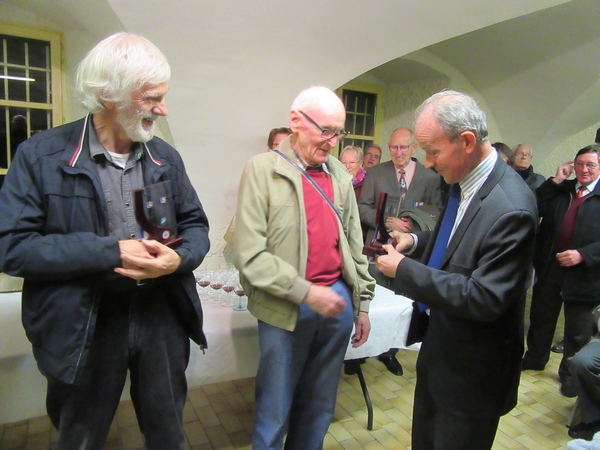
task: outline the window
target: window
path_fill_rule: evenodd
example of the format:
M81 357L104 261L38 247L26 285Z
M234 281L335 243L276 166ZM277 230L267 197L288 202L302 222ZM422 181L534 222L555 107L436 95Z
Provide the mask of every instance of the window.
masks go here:
M60 34L51 31L20 27L0 22L0 188L19 144L32 135L62 123L61 55Z
M346 117L345 130L350 133L339 143L338 154L346 145L354 145L364 149L368 145L372 143L381 144L381 132L383 112L382 108L383 88L375 85L371 85L353 82L351 82L338 89L338 93L344 102L346 109Z

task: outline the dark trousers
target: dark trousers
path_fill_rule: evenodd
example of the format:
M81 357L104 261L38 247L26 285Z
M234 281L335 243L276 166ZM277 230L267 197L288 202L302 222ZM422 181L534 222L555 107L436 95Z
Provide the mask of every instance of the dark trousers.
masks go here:
M457 415L437 407L429 392L429 381L426 370L418 370L413 409L412 434L412 450L487 450L492 448L500 417L469 417ZM432 382L443 383L443 380L430 380Z
M533 366L543 367L548 362L556 326L562 305L562 298L561 294L562 286L561 277L550 269L545 276L537 281L533 288L533 292L530 311L530 325L527 336L527 350L524 357L524 362Z
M578 394L578 403L581 416L581 421L585 423L591 423L600 420L600 384L598 381L600 377L600 341L593 340L582 348L576 355L569 359L569 368L573 376L575 388Z
M131 396L141 430L144 435L146 449L184 449L183 410L187 393L185 371L189 358L189 339L169 305L169 295L166 288L159 283L153 283L145 287L122 290L106 290L102 296L88 359L74 385L68 385L48 375L47 411L59 434L57 449L103 449L104 445L123 390L128 370L131 378Z
M564 305L565 324L563 357L559 366L558 374L562 383L573 383L573 375L570 370L568 360L583 348L590 341L594 331L594 320L592 314L593 309L598 305L595 303L571 301L566 301Z
M564 307L565 324L564 331L564 349L563 356L559 369L559 375L562 383L572 382L566 360L575 354L589 342L593 333L593 325L592 310L596 307L597 303L581 302L570 300L563 304L561 292L562 288L562 282L560 274L550 270L546 276L534 285L530 314L530 326L527 336L527 350L524 357L524 362L531 365L543 367L548 362L553 339L561 307Z

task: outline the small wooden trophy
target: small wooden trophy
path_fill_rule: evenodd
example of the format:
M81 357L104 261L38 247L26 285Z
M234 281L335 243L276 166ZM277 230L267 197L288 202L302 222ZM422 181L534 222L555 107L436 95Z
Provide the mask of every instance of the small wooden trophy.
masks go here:
M182 239L176 236L177 224L174 209L169 191L168 181L134 190L135 210L136 219L144 233L144 238L155 240L174 249L178 247L182 244Z
M372 257L388 254L381 246L389 242L390 237L385 225L385 214L387 198L388 194L382 191L379 196L376 214L376 225L374 238L369 245L364 246L362 253L367 256Z

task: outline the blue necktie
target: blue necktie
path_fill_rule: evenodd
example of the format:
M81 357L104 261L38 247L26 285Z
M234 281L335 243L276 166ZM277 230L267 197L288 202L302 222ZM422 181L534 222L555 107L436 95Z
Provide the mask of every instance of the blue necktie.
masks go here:
M447 248L451 232L453 228L457 213L460 200L461 189L458 183L454 183L451 187L449 199L439 230L434 246L427 265L432 268L439 269L444 255ZM419 303L419 310L424 311L428 308L425 304Z

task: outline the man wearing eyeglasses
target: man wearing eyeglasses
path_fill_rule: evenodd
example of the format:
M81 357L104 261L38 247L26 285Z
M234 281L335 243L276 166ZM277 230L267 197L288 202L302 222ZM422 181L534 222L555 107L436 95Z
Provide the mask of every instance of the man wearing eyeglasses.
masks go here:
M388 193L387 208L394 208L385 223L388 230L407 232L413 231L412 223L409 218L399 218L400 212L404 209L427 205L431 205L440 209L441 203L440 178L434 171L427 169L413 157L418 148L413 131L407 128L398 128L392 132L388 145L391 160L371 168L367 173L358 202L361 221L367 231L365 242L370 243L373 239L376 226L376 215L380 192ZM390 372L398 376L403 375L403 369L395 357L398 349L391 349L378 357ZM376 269L374 265L370 265L369 269L377 283L387 288L392 281Z
M593 333L593 322L591 311L600 304L600 214L599 158L600 145L594 144L583 148L577 152L574 162L569 161L559 166L554 177L545 181L536 191L539 213L542 219L536 242L534 265L538 280L534 286L530 315L530 326L527 338L527 349L522 362L522 370L543 370L548 361L551 345L561 307L564 306L565 325L564 330L564 353L559 369L562 395L576 397L572 376L567 361L589 341ZM567 180L574 173L575 179Z
M290 115L291 135L280 143L279 149L254 156L245 167L239 189L233 251L235 263L240 272L240 279L249 298L248 308L258 320L260 358L256 381L256 403L252 449L282 449L287 420L289 419L285 449L320 450L334 412L341 368L354 323L356 329L351 344L356 348L366 342L370 329L368 307L374 292L375 282L369 274L367 258L362 255L363 240L351 175L330 151L344 135L345 108L338 96L325 87L312 87L300 93L292 105Z
M380 146L373 144L367 146L365 150L364 162L363 166L367 172L371 167L378 165L381 161L382 153Z
M533 153L532 148L522 144L518 144L514 149L512 166L523 179L533 192L546 180L543 175L535 173L532 165L531 164Z
M382 191L388 193L390 200L393 199L399 203L399 209L427 205L440 206L440 185L439 176L431 170L427 169L412 156L419 147L414 138L414 133L409 128L399 128L393 131L388 144L391 160L373 167L368 171L359 201L359 209L362 223L369 228L365 242L370 242L373 238L376 222L376 213L379 196ZM391 230L410 232L412 228L410 220L392 216L387 219L386 226Z

